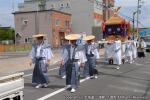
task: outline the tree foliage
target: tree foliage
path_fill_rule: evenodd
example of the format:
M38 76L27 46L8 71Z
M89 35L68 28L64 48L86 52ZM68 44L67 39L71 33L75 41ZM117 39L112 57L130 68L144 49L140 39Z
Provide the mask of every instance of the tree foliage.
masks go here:
M15 40L15 30L12 28L0 28L0 41L5 40Z

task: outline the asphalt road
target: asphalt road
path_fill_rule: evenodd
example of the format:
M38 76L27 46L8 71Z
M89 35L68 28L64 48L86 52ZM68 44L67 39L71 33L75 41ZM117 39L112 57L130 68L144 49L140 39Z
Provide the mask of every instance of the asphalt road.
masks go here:
M25 83L24 96L24 100L150 100L150 53L147 53L147 57L143 59L141 59L137 58L135 63L131 64L123 64L119 70L114 69L115 65L106 65L102 63L97 66L99 73L98 79L91 79L85 80L87 79L81 79L81 82L79 87L75 93L71 93L66 89L65 84L65 80L58 77L58 69L59 65L56 65L50 66L49 73L50 83L48 88L45 88L35 89L31 82L32 77L31 76L32 70L26 71L25 72Z

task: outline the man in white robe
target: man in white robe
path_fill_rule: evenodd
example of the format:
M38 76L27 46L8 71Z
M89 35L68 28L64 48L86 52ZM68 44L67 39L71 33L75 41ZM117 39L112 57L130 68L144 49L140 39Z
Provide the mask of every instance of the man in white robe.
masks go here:
M116 40L113 45L114 49L114 57L113 58L114 64L118 65L116 66L116 70L117 69L121 68L119 67L122 63L122 61L121 58L122 60L121 53L121 42L118 37L117 39L116 37Z
M133 63L134 61L137 57L137 41L135 40L133 40L133 50L132 48L133 56Z
M66 56L62 56L62 61L61 61L63 65L63 63L66 59L67 60L66 63L66 84L69 89L69 87L71 88L71 92L73 93L77 90L75 89L78 88L80 80L79 78L80 74L80 67L83 67L85 62L87 61L86 56L84 52L84 47L82 45L78 45L77 42L77 41L81 36L78 34L70 34L66 36L65 35L65 39L69 40L70 42L69 46L68 47L64 49L64 55Z
M49 82L48 71L48 67L53 56L53 54L51 50L51 48L49 44L45 43L44 39L45 35L43 34L35 34L37 35L33 35L33 39L34 38L36 39L36 43L34 45L33 43L32 49L30 53L30 55L31 61L29 62L30 66L33 64L34 64L34 68L32 78L32 83L37 85L36 86L35 88L40 88L44 87L44 88L48 87Z
M122 52L121 50L122 56L122 62L124 65L125 61L125 52L126 46L126 42L122 42L122 47L121 45L122 49L121 47Z
M127 60L130 64L133 63L133 42L132 42L130 37L129 37L127 42L126 45L126 56Z

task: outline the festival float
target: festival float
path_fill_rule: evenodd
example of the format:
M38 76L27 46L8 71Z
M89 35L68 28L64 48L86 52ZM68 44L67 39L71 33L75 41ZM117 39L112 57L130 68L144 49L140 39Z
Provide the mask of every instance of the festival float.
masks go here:
M103 36L106 41L115 40L116 37L119 37L120 38L122 42L126 40L128 36L129 36L133 35L131 33L131 28L130 21L125 20L125 19L118 15L118 10L113 11L115 12L113 16L105 22L102 23L102 26Z

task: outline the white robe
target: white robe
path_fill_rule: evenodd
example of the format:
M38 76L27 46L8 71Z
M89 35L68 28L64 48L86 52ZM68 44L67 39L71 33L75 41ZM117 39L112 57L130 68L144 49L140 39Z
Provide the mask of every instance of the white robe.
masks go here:
M133 57L134 59L137 58L137 41L134 40L133 43L133 47L132 51L133 53Z
M81 63L85 63L87 60L85 53L83 50L79 50L77 51L76 51L75 55L75 59L79 59L78 64L80 67ZM67 49L65 47L64 52L62 55L61 59L65 61L66 62L69 58L69 54ZM72 46L70 51L71 53L71 58L72 56L74 47L73 49Z
M105 59L112 58L114 55L113 48L113 44L106 44L105 47Z
M125 58L125 55L126 43L122 43L122 47L121 45L122 49L121 48L122 51L122 58Z
M114 47L114 53L115 51L113 59L114 63L114 64L121 65L122 63L121 50L121 41L119 40L117 41L115 41L114 45L113 43Z
M129 57L130 63L133 59L132 55L133 57L133 51L132 53L133 49L133 45L132 41L127 41L126 46L126 56L128 59Z

